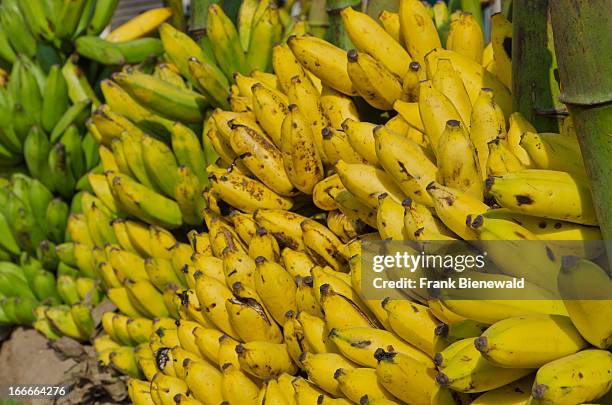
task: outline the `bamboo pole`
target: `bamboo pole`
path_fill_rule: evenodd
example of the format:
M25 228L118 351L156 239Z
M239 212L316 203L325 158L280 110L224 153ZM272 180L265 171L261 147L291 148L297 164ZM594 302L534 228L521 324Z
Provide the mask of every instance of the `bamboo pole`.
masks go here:
M559 101L560 91L555 75L556 67L556 59L548 15L548 0L516 0L513 4L512 75L513 110L521 112L540 132L560 132L560 119L566 112L565 106Z
M609 26L612 19L612 3L608 0L556 0L551 8L552 25L556 42L564 45L556 47L556 53L559 63L559 75L562 86L561 100L566 104L572 116L591 183L593 196L603 237L608 241L608 257L612 260L612 187L612 50L612 31Z
M172 9L172 15L170 19L171 24L176 28L182 31L186 31L186 26L183 1L181 0L165 0L164 3Z
M327 32L327 28L329 27L328 17L326 5L326 0L311 0L310 2L308 14L308 20L310 28L310 33L317 37L324 38Z

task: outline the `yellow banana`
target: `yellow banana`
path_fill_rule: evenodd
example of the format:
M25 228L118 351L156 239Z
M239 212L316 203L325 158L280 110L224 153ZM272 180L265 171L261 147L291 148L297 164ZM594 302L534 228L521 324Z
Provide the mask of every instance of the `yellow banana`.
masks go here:
M489 391L481 395L470 404L479 405L490 405L497 404L501 405L522 404L527 404L530 396L531 389L533 382L533 377L527 377L520 380L494 390Z
M397 398L411 404L429 404L430 398L435 387L434 372L432 365L420 363L411 357L402 353L398 353L391 351L386 351L382 348L378 348L375 354L378 364L376 368L376 374L381 385Z
M254 276L256 265L255 261L246 253L233 251L226 249L223 256L223 270L225 277L224 279L227 286L231 288L234 284L238 282L247 287L254 289L255 285Z
M602 350L590 349L550 362L538 370L532 390L532 394L529 403L534 405L547 404L564 405L586 403L593 401L605 395L609 391L612 380L610 373L612 366L612 353Z
M552 170L565 171L586 177L586 173L583 158L577 138L561 136L559 134L526 132L521 136L520 146L528 153L531 160L536 168Z
M372 368L352 368L348 369L340 368L334 372L334 377L338 382L339 388L343 395L355 403L360 403L361 398L365 396L371 399L386 399L391 400L395 399L382 385L377 379L376 370Z
M404 42L401 36L400 23L399 15L398 13L386 10L383 10L378 17L379 21L382 23L383 27L388 34L398 43L404 47Z
M337 203L333 200L332 194L344 189L339 177L336 173L318 182L313 189L313 193L312 198L315 205L320 208L327 211L331 211L338 208Z
M335 343L339 350L344 356L358 364L372 368L377 366L377 361L374 356L374 354L378 348L387 348L392 345L394 351L402 353L411 358L415 361L429 367L433 367L433 363L429 356L398 338L390 332L379 329L358 327L360 328L340 329L335 329L330 331L329 336L330 340Z
M597 220L590 191L586 180L582 177L564 172L545 170L526 169L521 171L510 173L498 178L490 178L487 182L487 189L495 199L502 207L510 209L514 212L573 222L588 225L597 225Z
M302 252L286 247L281 251L282 263L286 270L294 279L297 277L305 277L310 276L310 271L315 265L315 264L307 253Z
M219 404L223 400L222 387L222 375L219 370L206 362L193 359L186 359L183 363L185 374L184 380L194 398L198 399L202 404L207 405Z
M346 264L345 260L340 251L341 241L326 227L312 220L306 220L301 223L301 227L303 232L303 240L307 251L313 259L321 265L328 265L337 271L342 271Z
M487 172L487 176L502 176L509 173L521 170L525 167L518 158L511 152L507 140L500 138L495 139L495 140L488 142L488 149Z
M610 278L603 269L592 262L571 257L566 257L563 261L563 266L558 277L558 285L560 293L572 322L586 340L594 346L604 349L609 349L612 345L612 331L609 324L606 320L612 307L608 293L612 286ZM584 298L600 298L591 300L581 300L581 291Z
M217 329L203 328L196 328L193 332L196 344L202 357L206 359L213 364L218 364L219 340L223 336L227 336Z
M268 341L274 343L280 343L282 340L282 335L280 329L273 319L271 319L262 305L256 299L235 297L226 301L225 305L231 324L243 341Z
M347 7L340 12L347 33L351 41L359 51L366 53L370 55L377 60L389 71L401 79L406 73L407 67L411 60L410 56L406 50L373 19L366 14Z
M465 193L478 200L483 200L483 176L480 171L482 169L486 170L486 165L483 169L478 162L480 154L476 152L473 144L467 132L460 121L450 120L446 122L446 126L440 137L437 148L438 170L437 179L442 185L453 188Z
M231 403L250 405L256 405L259 392L258 386L238 367L229 363L222 366L222 381L221 386L223 399Z
M162 405L173 404L175 396L180 395L190 396L189 393L189 388L185 382L176 377L166 375L160 372L154 376L151 382L151 394L154 399L157 397Z
M425 127L421 118L418 102L406 102L401 100L397 100L394 104L394 110L398 112L401 117L412 127L416 129L421 132L425 132Z
M420 146L404 136L388 130L384 127L379 126L374 129L374 136L377 156L379 161L388 174L389 173L405 194L417 202L429 206L433 204L432 200L425 190L428 184L439 176L438 169L435 164L431 161Z
M357 95L347 71L347 60L345 52L341 49L322 39L312 36L291 36L287 42L296 58L307 70L311 72L322 81L322 83L346 95L352 96Z
M342 129L346 134L349 141L354 150L366 160L370 164L374 166L380 166L376 151L375 143L373 135L373 131L376 125L369 123L355 120L348 118L342 124Z
M236 349L241 368L248 373L260 379L267 379L274 378L283 373L294 374L297 372L297 368L290 357L285 344L281 344L264 341L253 341L242 344L239 344Z
M320 288L320 297L321 306L325 314L325 319L328 330L335 328L368 327L375 327L374 322L352 300L344 295L334 291L331 285L327 284L323 284Z
M137 304L139 309L144 309L143 313L151 317L157 317L168 316L168 311L164 303L161 293L148 281L140 280L142 281L131 282L127 282L124 284L130 300L135 305Z
M339 190L335 193L332 189L334 200L338 203L340 211L344 214L351 220L356 220L358 219L372 227L377 228L376 216L377 216L376 208L372 207L362 202L353 194L346 190Z
M367 163L352 147L346 135L343 131L334 129L331 127L325 127L322 131L322 147L326 162L333 165L340 160L342 160L348 163Z
M236 232L244 243L248 245L251 239L256 235L257 225L254 220L252 215L245 214L238 211L232 211L230 214L230 218Z
M366 53L353 49L347 52L348 63L347 68L347 73L355 89L360 96L373 107L383 110L391 110L395 100L404 98L402 84L399 78L395 76L381 63Z
M213 213L206 208L203 212L204 218L209 231L209 236L212 253L216 257L222 257L225 249L229 247L229 250L236 251L240 251L244 253L248 253L246 248L242 243L231 225L224 219Z
M288 113L288 101L266 86L258 83L252 86L253 100L253 111L259 123L266 133L277 147L281 146L282 123Z
M295 297L296 289L295 281L285 269L280 264L267 260L262 256L258 256L255 260L257 266L254 277L255 279L255 290L274 319L280 324L282 324L288 311L297 311L297 305Z
M335 353L324 353L316 354L304 352L300 358L301 361L310 381L334 397L341 397L342 393L340 390L338 382L334 377L335 371L339 369L350 370L355 368L355 364L350 361L339 354Z
M482 65L484 46L484 36L480 24L471 13L463 12L457 15L451 22L448 37L446 44L446 48L471 59Z
M212 277L196 273L195 277L196 281L196 287L195 291L199 302L207 317L213 324L223 332L238 340L238 334L232 326L229 315L225 308L225 302L233 297L231 291L220 281Z
M157 27L168 19L172 14L172 9L168 7L162 7L148 10L142 13L116 28L107 35L105 39L111 42L124 42L139 38L146 36L157 29Z
M418 61L414 61L409 64L408 69L402 80L403 81L402 86L406 97L409 102L417 102L419 98L419 88L422 81L427 79L426 71Z
M320 101L323 112L333 128L339 130L343 128L343 122L349 119L359 121L359 113L356 106L351 98L327 86L324 86L320 96Z
M501 12L491 17L491 41L493 52L493 56L496 68L497 77L501 80L508 89L512 89L512 53L511 48L507 45L512 43L512 34L513 30L512 25L504 16Z
M450 59L441 58L437 60L437 69L435 74L432 79L432 83L435 88L449 98L452 103L461 117L462 121L469 127L471 118L472 108L472 104L462 80L455 70L453 65Z
M462 122L460 114L450 100L442 93L434 87L431 80L421 82L419 89L419 99L418 103L420 116L422 120L425 131L429 138L433 150L436 155L441 135L445 128L447 121L452 120Z
M249 245L249 256L256 259L259 256L263 256L266 260L274 262L279 262L280 258L280 248L278 242L275 237L264 228L262 227L257 227L256 232Z
M358 218L351 219L339 210L336 210L328 213L326 222L327 226L332 232L338 236L343 243L347 243L356 237L368 231L368 226Z
M461 191L448 187L443 186L433 181L427 188L428 193L430 194L434 202L434 207L437 215L448 228L465 240L472 240L476 239L476 233L466 223L467 215L479 215L487 211L489 207L479 200Z
M255 211L253 217L258 225L264 227L276 237L280 244L295 250L303 251L305 247L302 238L302 234L301 223L308 218L292 212L277 210L262 210Z
M429 355L433 357L434 353L433 339L434 337L434 330L439 322L433 315L428 307L405 300L393 300L387 299L382 301L382 305L389 315L389 323L393 331L405 340Z
M302 80L309 80L309 77L304 69L287 44L284 43L274 46L272 53L272 59L274 71L277 75L280 86L286 95L290 87L292 79L297 76Z
M388 195L384 193L379 195L377 214L377 227L382 239L388 239L400 241L410 239L404 230L403 220L404 214L404 207L399 203L388 196Z
M236 27L220 6L216 4L211 4L208 9L206 28L212 50L218 64L225 74L227 78L231 78L235 72L242 72L247 70L245 54L240 41Z
M434 217L430 209L423 205L416 203L409 199L405 199L402 203L404 210L403 224L406 235L408 239L419 240L445 240L445 237L452 238L454 235L438 218Z
M297 189L307 194L311 194L313 189L317 182L323 178L324 174L320 154L317 149L316 143L311 129L312 125L310 120L306 117L305 112L295 104L291 104L288 108L289 112L283 122L282 127L281 150L286 173L293 184Z
M362 164L349 164L341 160L334 166L344 186L361 201L371 207L376 208L378 204L378 195L385 192L392 198L399 202L403 201L405 196L402 190L396 184L391 176L385 172L368 165Z
M400 3L399 12L400 24L402 37L405 42L407 50L413 58L421 63L423 63L426 54L433 49L441 47L441 43L434 23L426 7L419 0L402 0Z

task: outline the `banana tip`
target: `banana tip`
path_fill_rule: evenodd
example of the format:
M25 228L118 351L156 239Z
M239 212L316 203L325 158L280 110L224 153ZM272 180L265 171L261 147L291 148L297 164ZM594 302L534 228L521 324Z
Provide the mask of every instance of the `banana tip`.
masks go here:
M235 352L239 354L243 353L245 350L244 346L241 344L237 344L235 348Z
M338 379L344 372L345 371L341 368L338 368L334 373L334 379Z
M390 300L390 297L386 297L382 300L381 305L383 309L384 309Z
M434 363L437 367L439 367L441 366L443 361L443 357L442 353L439 352L435 354L433 359Z
M374 354L374 358L379 362L384 361L392 361L397 354L397 352L393 352L391 351L387 352L382 348L377 348Z
M580 259L576 256L563 256L561 259L561 271L566 272L573 270L578 264Z
M491 176L485 180L485 188L488 192L491 189L495 181L495 177Z
M448 376L442 372L440 372L436 377L436 381L439 385L443 387L447 387L450 383L450 380Z
M542 399L548 387L546 385L542 384L535 384L532 390L532 396L536 399Z
M449 331L449 327L447 324L443 323L438 325L437 325L434 330L434 334L435 336L444 337L448 336Z
M357 62L358 60L358 52L356 49L352 49L347 52L347 57L349 62Z
M481 336L477 338L476 338L474 342L475 347L478 351L482 353L486 353L488 350L488 340L486 336Z

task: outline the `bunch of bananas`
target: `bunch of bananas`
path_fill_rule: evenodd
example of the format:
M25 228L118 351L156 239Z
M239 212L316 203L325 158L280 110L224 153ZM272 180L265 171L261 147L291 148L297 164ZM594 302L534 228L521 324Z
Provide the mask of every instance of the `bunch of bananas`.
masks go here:
M109 23L119 0L62 0L56 1L34 0L28 1L9 0L1 2L0 11L0 64L5 68L15 63L19 54L32 58L36 57L45 60L59 59L63 53L70 52L73 46L73 41L81 35L99 35Z
M452 17L444 50L434 20L419 0L401 0L399 14L386 13L385 30L367 16L349 8L341 14L355 48L347 53L320 39L296 34L272 49L273 74L236 72L229 99L230 112L219 100L203 128L204 159L211 188L203 193L207 208L200 209L208 232L190 231L187 245L162 228L153 215L166 207L161 200L123 198L131 193L112 190L132 177L117 177L121 154L108 153L107 182L94 194L118 215L108 225L86 221L89 234L71 238L91 250L88 266L97 271L119 312L103 315L105 335L95 341L101 361L130 376L129 394L135 404L299 403L423 404L488 403L577 404L604 399L611 386L610 301L551 300L547 287L558 284L563 297L595 278L606 292L612 286L608 274L590 260L602 252L566 250L554 240L600 240L580 152L569 120L561 134L539 134L517 113L512 114L507 79L510 61L504 45L509 34L508 23L495 17L493 43L485 48L479 26L467 13ZM507 240L538 240L559 259L520 257L502 269L511 275L523 266L539 269L544 277L531 287L541 301L453 300L409 290L411 300L368 300L361 288L361 240ZM356 96L377 110L391 111L392 118L379 125L361 120L365 114ZM141 104L145 102L126 81L130 72L116 76L116 82ZM180 65L194 60L184 57L171 61L189 79ZM121 218L122 211L153 225ZM113 257L120 252L129 258L130 267ZM170 107L153 109L161 115L174 114ZM483 201L497 203L495 210Z
M39 180L49 189L67 199L72 196L80 178L89 170L95 167L99 161L96 142L90 135L86 135L84 123L89 114L88 106L99 103L91 86L87 81L81 69L70 58L63 66L53 65L46 74L39 63L20 55L13 65L8 85L0 89L0 118L2 125L0 132L0 153L2 157L0 165L7 172L23 170L23 162L31 176Z

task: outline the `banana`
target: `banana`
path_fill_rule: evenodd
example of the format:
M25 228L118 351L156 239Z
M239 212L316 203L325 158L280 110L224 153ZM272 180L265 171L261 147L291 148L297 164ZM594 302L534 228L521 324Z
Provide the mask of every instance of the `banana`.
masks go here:
M221 387L223 399L228 402L238 404L253 405L257 404L257 399L259 395L259 388L240 368L229 363L222 365L222 378Z
M251 239L249 246L249 256L256 259L259 255L263 257L267 260L277 263L280 261L280 248L278 242L273 235L268 232L264 227L256 227L256 234Z
M61 70L61 66L55 65L50 68L47 78L45 86L43 90L43 103L41 115L41 122L42 126L46 132L50 133L58 122L68 107L68 87Z
M118 4L118 0L97 0L90 19L88 24L86 30L87 35L98 35L107 27Z
M434 362L436 366L439 370L445 369L448 365L450 360L452 359L459 353L466 348L473 347L475 338L471 337L467 338L460 339L450 344L441 351L437 353L434 357Z
M323 113L327 118L334 129L341 130L345 121L351 119L349 120L359 121L359 111L351 98L329 87L324 86L321 93L320 100L321 106Z
M384 29L393 39L396 42L403 46L404 46L404 42L401 36L399 14L388 10L383 10L378 17L378 18Z
M302 239L303 234L301 224L307 218L298 214L289 211L261 209L254 212L253 217L256 223L260 226L265 228L274 235L279 242L279 244L295 250L304 251L304 243Z
M406 99L411 103L416 103L419 99L420 83L427 79L426 71L422 67L420 63L416 61L414 61L409 64L408 69L406 73L402 78L402 86Z
M106 36L106 40L112 42L125 42L146 36L157 29L158 26L166 21L172 14L171 8L167 7L161 7L148 10L142 13L116 28Z
M468 215L480 215L488 210L488 206L480 201L465 193L452 188L443 186L433 181L431 184L427 186L427 190L434 202L434 207L437 215L448 228L465 240L472 240L476 239L476 232L466 224L466 219Z
M352 147L346 135L343 131L334 129L331 127L325 127L322 131L322 148L325 159L329 164L334 165L340 160L342 160L348 163L367 163Z
M584 178L564 172L545 170L527 169L509 174L496 178L490 178L486 184L488 191L502 207L508 208L517 213L539 216L552 219L564 220L585 225L596 225L597 221L593 206L591 194ZM545 194L547 199L540 200Z
M233 251L225 249L223 253L223 270L224 276L223 280L229 288L234 288L235 284L238 283L242 286L254 289L255 287L255 275L256 263L249 255L243 252Z
M508 404L515 404L528 403L533 382L533 377L527 377L520 380L494 390L492 390L481 395L472 402L470 403L477 405Z
M338 208L338 205L333 198L331 194L337 193L345 189L337 174L329 176L317 183L313 189L313 193L312 198L315 205L320 208L327 211L332 211Z
M302 80L310 80L310 77L296 58L287 44L283 43L275 46L272 50L272 61L273 69L278 78L278 82L282 91L286 93L290 87L292 78L298 76ZM316 87L315 83L312 84Z
M205 405L213 405L218 404L223 400L222 387L222 373L211 365L206 362L194 359L186 358L183 363L185 374L184 380L194 398L200 401ZM184 403L182 401L178 403Z
M433 150L436 155L441 135L445 128L447 121L452 120L462 122L461 117L459 113L449 98L434 87L431 80L427 80L420 83L419 90L419 99L418 104L420 116L422 120L424 129L429 138Z
M248 373L260 379L267 379L274 378L283 373L294 374L297 372L297 368L290 357L285 344L272 343L265 341L252 341L244 344L237 345L235 349L237 353L241 368Z
M50 307L45 311L45 315L55 329L59 331L62 335L67 336L80 341L87 339L89 336L84 336L76 324L69 307L64 305L60 305L62 306Z
M325 266L330 265L335 271L343 271L346 265L345 259L342 255L340 248L342 244L338 237L326 227L312 220L306 220L301 223L301 227L303 232L303 239L307 251L316 263L320 265Z
M400 2L399 13L401 34L406 46L407 51L414 59L422 64L427 53L433 49L441 47L441 43L435 26L433 20L429 15L426 7L420 1L414 0L403 0Z
M150 387L150 383L147 381L143 381L135 379L130 379L127 384L128 384L128 395L133 404L140 405L151 405L155 404L151 396Z
M333 199L339 204L339 210L351 220L359 220L374 228L378 227L376 220L377 214L376 209L362 202L353 194L346 190L338 190L338 192L331 190L333 194Z
M126 176L115 173L107 173L107 180L114 196L116 197L125 211L147 222L164 226L171 229L182 225L182 218L180 210L175 201L169 199Z
M321 39L311 36L301 35L303 36L290 36L287 42L298 61L307 69L322 81L322 83L346 95L353 96L357 94L347 71L347 61L345 52L341 49Z
M417 202L429 206L433 204L431 197L426 193L425 189L430 182L436 179L439 174L438 169L435 165L428 157L419 145L407 138L381 126L374 127L374 138L378 160L387 173L389 173L402 190L407 195Z
M23 54L29 57L33 57L36 53L36 40L29 28L19 8L19 3L14 1L10 1L2 4L2 12L0 15L0 21L5 31L9 41L16 54Z
M355 403L360 403L360 399L365 396L372 399L384 399L393 400L394 398L381 384L377 379L376 370L371 368L351 368L347 369L339 368L334 372L334 377L338 382L338 386L343 395Z
M340 353L352 361L363 366L375 368L378 363L374 356L376 349L393 347L393 351L402 353L411 358L415 361L429 367L434 367L431 359L424 353L410 345L405 343L390 332L380 329L357 327L359 328L341 329L332 329L329 334L329 339L335 343Z
M248 72L246 64L245 55L236 28L230 19L229 19L220 6L213 4L208 8L207 31L215 58L228 79L232 78L234 72L239 72L243 73Z
M231 322L229 314L225 307L225 302L233 298L231 291L220 281L212 277L196 273L195 277L196 281L196 295L202 307L206 312L207 318L218 328L223 332L235 339L239 338L238 332L234 328Z
M529 155L536 168L541 169L564 171L586 177L586 173L582 156L579 144L577 138L559 136L559 134L526 132L521 136L520 145Z
M143 158L146 170L149 176L158 188L168 197L174 197L174 193L177 183L177 176L178 166L175 155L169 147L161 141L149 136L145 136L140 139Z
M237 297L226 300L225 305L231 324L243 341L255 341L253 340L268 341L274 343L280 343L282 340L282 335L278 326L268 315L266 310L256 299L248 297L243 298Z
M325 314L326 327L330 330L334 328L369 327L376 327L375 323L349 298L340 293L336 293L329 284L323 284L320 288L320 297L321 306Z
M110 366L114 369L121 373L137 379L144 377L139 368L136 357L134 353L134 348L128 346L124 346L110 352L109 356Z
M482 65L484 46L484 36L480 24L471 13L461 12L453 20L450 24L450 28L446 44L446 48L466 57Z
M523 134L528 132L535 133L538 131L528 122L520 112L514 112L509 117L509 126L507 136L509 148L519 161L527 168L533 168L533 163L528 153L520 144Z
M473 345L468 344L457 352L453 357L449 358L445 368L436 376L436 381L440 386L450 388L456 391L471 393L487 391L498 388L517 380L531 373L532 369L516 368L500 368L486 361Z
M610 331L609 324L605 319L610 308L610 301L606 299L606 293L611 287L610 279L603 269L592 262L571 257L564 257L563 266L558 277L558 285L561 296L564 300L565 306L573 324L587 341L597 347L607 350L612 344L612 331ZM602 299L596 300L580 300L581 291L593 298L598 296Z
M480 154L476 152L473 144L467 132L460 121L450 120L446 122L446 126L440 137L437 148L438 167L437 180L442 184L465 193L478 200L483 200L483 176L480 171L483 168L479 165L479 161Z
M396 201L401 202L405 197L404 193L395 183L390 175L379 169L363 164L349 164L341 160L335 166L337 172L344 186L361 201L371 207L376 208L378 204L378 195L385 192Z
M383 66L396 76L402 78L406 74L407 66L411 60L410 56L406 50L373 19L366 14L356 11L351 8L345 8L341 13L342 19L349 38L359 51L367 53L382 63Z
M151 75L147 75L142 73L134 72L127 74L122 72L116 73L111 77L118 84L141 104L145 107L167 118L190 123L200 122L203 117L205 108L207 107L207 101L205 97L193 91L181 88L166 82Z
M203 199L200 198L202 187L197 175L193 174L190 168L186 166L180 166L177 171L178 177L174 192L175 199L181 211L184 223L195 225L202 223L202 219L200 214L203 207Z
M244 253L248 253L246 247L241 242L239 237L231 226L223 219L217 216L211 215L210 211L204 210L204 217L206 224L209 229L209 235L211 243L211 247L213 254L217 257L222 257L224 252L227 247L233 251L239 251Z
M174 398L178 395L183 395L187 397L191 397L189 393L189 387L184 381L176 377L166 375L160 372L156 373L151 382L151 395L155 403L159 403L163 405L170 405L174 402ZM154 399L159 397L159 402Z
M315 385L309 382L305 379L301 377L296 377L291 381L294 391L294 397L296 405L302 405L318 403L320 397L322 402L325 398L324 391L320 389Z
M427 307L419 304L401 300L394 300L386 299L382 301L382 305L389 315L388 319L393 331L408 342L431 356L434 356L434 331L439 322Z
M393 102L398 99L404 99L402 84L399 78L389 71L383 64L364 52L360 52L354 49L347 52L347 57L348 61L347 72L357 93L364 98L366 102L377 109L386 110L391 110L393 107Z
M207 99L213 106L228 109L230 107L226 97L229 87L229 83L219 68L211 63L192 56L187 60L189 71L193 78L197 87L205 94Z
M363 122L348 118L342 124L342 129L346 134L349 141L354 150L366 160L370 164L374 166L380 166L379 160L376 154L376 149L373 134L373 130L377 127L374 124Z
M340 369L347 370L354 370L355 364L337 353L324 353L316 354L305 352L301 355L300 359L304 369L308 375L309 380L329 394L335 397L341 397L342 393L340 390L338 381L334 378L336 370Z
M277 193L284 196L289 196L294 195L295 191L291 183L284 170L281 152L265 135L250 127L243 125L235 124L230 121L231 128L230 143L235 153L242 157L241 159L248 169L254 174L267 186Z
M255 261L257 265L254 276L255 284L255 289L266 307L269 309L272 316L279 324L283 323L285 315L289 310L297 311L297 306L295 296L297 287L294 280L280 264L267 260L262 256L258 256Z
M429 208L423 205L414 202L410 199L406 199L402 203L404 210L403 224L405 233L408 239L429 241L427 240L450 240L455 236L444 224L441 220L434 216Z
M319 95L319 93L310 80L304 79L296 76L291 79L287 92L289 102L298 106L299 110L311 127L313 140L317 151L323 160L326 158L322 143L322 131L331 124L324 114ZM281 126L281 147L282 145L282 137L283 129ZM286 115L284 122L289 115Z
M551 362L539 369L536 375L529 404L556 404L560 405L591 402L605 395L612 383L609 371L612 366L612 354L603 350L589 349ZM583 379L589 383L584 384Z
M407 233L405 235L403 223L404 209L402 205L391 198L385 193L379 195L378 200L378 206L376 219L377 223L377 227L382 239L401 240L409 239Z
M432 79L432 83L435 88L447 97L452 103L461 117L462 121L469 127L471 118L472 108L472 104L469 97L462 80L455 70L450 59L441 58L437 60L437 69L435 74Z
M151 317L163 317L168 316L168 311L164 303L161 293L155 289L154 285L147 281L142 280L133 282L128 280L124 284L130 300L133 304L138 306L139 310L144 309L143 313Z
M438 358L437 354L445 350L456 342L470 338L475 338L481 335L489 326L489 325L466 319L461 321L449 324L443 323L438 323L434 330L433 347L436 353L434 356L434 363Z
M435 386L433 367L419 362L407 355L391 351L387 352L382 347L376 350L375 357L378 362L376 369L376 373L379 383L392 394L401 400L413 404L429 404L430 399Z
M306 253L294 250L287 247L281 251L282 263L286 270L294 279L298 276L302 278L310 276L310 271L315 265L310 256Z
M491 41L493 53L493 57L496 68L496 75L504 84L508 89L512 89L512 53L511 49L513 28L511 23L500 13L491 16Z
M266 2L261 2L258 8L262 10L261 14L256 13L253 17L248 50L246 52L246 67L249 72L255 69L260 70L264 72L270 70L271 64L271 51L274 45L280 41L282 33L279 11L271 1L266 7Z
M487 176L502 176L506 174L524 169L524 166L518 158L511 152L508 142L504 139L498 138L488 143Z
M247 0L242 2L239 8L237 20L239 38L243 49L249 49L249 46L251 38L251 31L255 13L259 5L259 2L255 0Z
M396 100L393 106L394 110L398 112L401 117L407 122L409 126L421 132L425 132L425 127L421 118L418 102L407 102L400 100Z
M311 194L313 189L317 182L323 178L323 169L321 160L311 128L311 122L306 116L306 111L304 111L295 104L291 104L288 108L289 112L283 121L281 133L281 151L283 158L284 167L288 177L295 187L304 193Z
M288 108L287 101L277 92L260 83L255 83L252 87L253 111L259 123L276 146L280 147L281 143L282 123L288 113Z
M582 338L568 317L556 315L532 315L507 319L494 324L479 337L474 342L476 349L481 352L485 359L497 366L517 368L537 368L552 361L577 352L589 344ZM517 341L516 338L517 334L525 337Z

